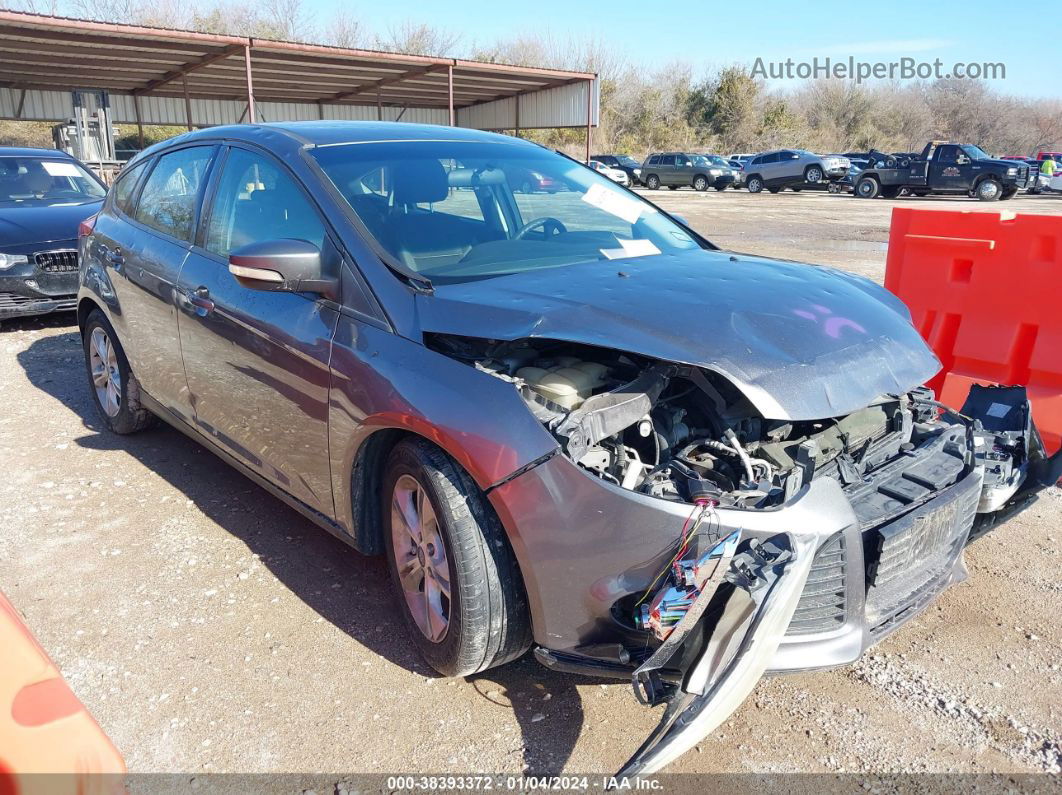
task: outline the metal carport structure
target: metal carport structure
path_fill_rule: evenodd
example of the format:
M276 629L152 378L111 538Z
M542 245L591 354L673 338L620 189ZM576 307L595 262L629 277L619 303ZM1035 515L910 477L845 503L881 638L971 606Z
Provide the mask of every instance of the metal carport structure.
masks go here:
M75 90L106 91L113 123L137 124L142 136L144 124L186 124L188 128L230 123L308 119L401 120L498 130L585 126L587 158L598 117L598 92L596 74L516 66L438 57L410 55L64 18L0 10L0 119L64 122L74 115Z

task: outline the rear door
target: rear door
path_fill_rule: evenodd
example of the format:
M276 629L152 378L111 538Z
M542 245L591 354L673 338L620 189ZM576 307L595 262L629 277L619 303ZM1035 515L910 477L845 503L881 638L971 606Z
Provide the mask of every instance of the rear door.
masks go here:
M676 155L676 162L672 184L679 185L688 185L692 183L694 169L692 161L688 155L680 153Z
M659 171L662 183L666 185L671 185L676 184L676 156L672 154L661 155L660 169Z
M195 426L233 456L319 513L334 516L329 474L327 430L330 348L338 314L332 304L310 294L254 290L241 286L228 271L228 253L249 243L284 238L307 240L322 249L324 261L338 269L338 254L315 205L288 169L260 150L232 146L221 161L197 240L181 270L177 296L179 334Z
M120 312L112 312L124 350L143 390L180 417L187 418L189 406L177 332L175 291L178 275L191 244L205 183L215 151L214 145L195 145L166 152L142 168L148 172L141 188L128 180L140 180L141 173L129 173L116 186L114 217L98 224L95 257L106 264ZM135 206L132 201L135 186L139 194Z

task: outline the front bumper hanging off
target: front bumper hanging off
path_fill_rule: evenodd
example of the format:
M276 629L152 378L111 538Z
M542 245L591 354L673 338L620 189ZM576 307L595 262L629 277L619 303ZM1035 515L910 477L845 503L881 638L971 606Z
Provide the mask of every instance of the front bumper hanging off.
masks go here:
M672 695L660 724L617 775L621 777L656 772L689 750L725 720L752 691L770 664L800 600L816 550L816 540L784 532L763 542L752 540L730 560L726 546L736 543L732 536L720 541L711 556L719 558L719 569L726 567L724 577L713 575L693 605L656 652L633 673L635 693L650 705ZM682 666L687 673L676 681L672 666Z

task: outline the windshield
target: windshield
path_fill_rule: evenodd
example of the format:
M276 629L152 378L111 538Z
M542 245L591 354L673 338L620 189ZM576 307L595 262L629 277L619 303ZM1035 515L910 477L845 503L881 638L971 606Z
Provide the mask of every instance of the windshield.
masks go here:
M704 155L704 157L711 165L725 166L729 167L729 163L725 159L720 156L716 155Z
M51 159L35 157L0 157L0 204L77 203L105 196L106 189L78 163L67 159Z
M616 155L617 162L621 165L629 167L640 167L640 162L636 160L630 155Z
M460 282L582 262L656 255L698 248L700 244L652 205L577 162L536 146L499 142L415 141L337 145L309 151L379 245L408 269L439 283Z
M961 148L971 159L992 159L990 156L978 147L973 145L963 145Z

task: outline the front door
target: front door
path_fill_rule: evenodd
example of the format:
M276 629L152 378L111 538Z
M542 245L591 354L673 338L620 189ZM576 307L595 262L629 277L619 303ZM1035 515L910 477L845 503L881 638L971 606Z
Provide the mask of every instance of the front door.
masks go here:
M268 292L242 287L227 269L228 253L249 243L284 238L301 239L331 251L319 212L283 165L255 150L232 147L223 161L198 239L179 276L178 322L187 382L196 426L230 454L313 509L331 518L334 514L329 475L327 428L331 341L338 314L316 295L287 292Z
M955 144L945 144L937 147L930 164L930 185L937 190L960 192L968 191L970 187L970 158Z

